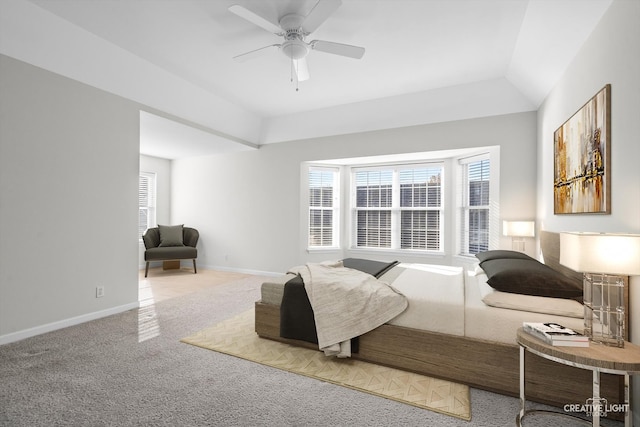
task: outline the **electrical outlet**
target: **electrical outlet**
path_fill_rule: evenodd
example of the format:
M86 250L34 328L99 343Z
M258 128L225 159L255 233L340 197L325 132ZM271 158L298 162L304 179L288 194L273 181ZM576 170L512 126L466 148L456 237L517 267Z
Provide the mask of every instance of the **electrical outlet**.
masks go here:
M102 286L97 286L96 289L96 298L99 298L104 296L104 287Z

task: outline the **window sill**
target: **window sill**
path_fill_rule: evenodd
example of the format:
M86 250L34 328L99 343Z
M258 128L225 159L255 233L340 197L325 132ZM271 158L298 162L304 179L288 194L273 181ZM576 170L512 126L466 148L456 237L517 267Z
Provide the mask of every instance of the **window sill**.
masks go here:
M371 248L350 248L346 249L351 253L374 254L384 254L402 256L400 255L409 256L419 256L435 258L443 258L446 256L446 252L436 251L432 251L404 250L393 249Z
M340 252L342 249L338 247L307 247L307 252L310 253L329 253Z

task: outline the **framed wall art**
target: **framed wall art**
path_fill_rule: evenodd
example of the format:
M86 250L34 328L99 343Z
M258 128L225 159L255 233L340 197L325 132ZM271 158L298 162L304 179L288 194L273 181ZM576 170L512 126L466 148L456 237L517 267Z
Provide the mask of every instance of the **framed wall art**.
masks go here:
M554 132L554 214L611 214L610 161L611 127L611 85L607 84L569 119Z

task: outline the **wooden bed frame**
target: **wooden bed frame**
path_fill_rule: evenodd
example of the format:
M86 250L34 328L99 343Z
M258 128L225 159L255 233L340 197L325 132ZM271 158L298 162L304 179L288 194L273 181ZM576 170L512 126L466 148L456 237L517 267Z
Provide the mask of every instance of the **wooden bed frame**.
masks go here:
M361 336L359 342L359 352L353 358L461 383L477 388L515 397L519 396L519 348L515 345L425 331L385 324ZM592 395L592 372L552 362L526 351L526 385L527 399L560 407L566 404L579 403L584 404ZM255 331L261 337L315 349L317 345L301 341L281 338L279 334L280 326L280 306L259 302L255 304ZM541 243L546 264L567 274L577 274L558 263L559 243L559 233L542 232ZM601 395L611 403L624 403L624 377L604 373L601 377ZM628 280L625 288L628 293ZM516 334L514 330L514 343Z

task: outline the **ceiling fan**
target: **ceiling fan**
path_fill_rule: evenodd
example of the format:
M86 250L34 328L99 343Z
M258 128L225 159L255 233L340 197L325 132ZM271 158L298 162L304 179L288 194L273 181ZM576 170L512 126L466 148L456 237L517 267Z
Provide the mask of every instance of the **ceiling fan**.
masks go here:
M306 37L317 29L342 4L342 0L320 0L306 16L298 13L289 13L280 17L277 23L242 6L236 5L229 7L229 11L254 24L285 39L282 43L267 46L235 56L235 60L241 62L255 57L272 48L279 48L282 53L290 59L298 81L309 80L309 73L306 58L311 50L316 50L328 53L359 59L364 55L365 49L361 47L320 40L305 41Z

